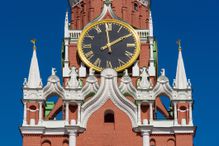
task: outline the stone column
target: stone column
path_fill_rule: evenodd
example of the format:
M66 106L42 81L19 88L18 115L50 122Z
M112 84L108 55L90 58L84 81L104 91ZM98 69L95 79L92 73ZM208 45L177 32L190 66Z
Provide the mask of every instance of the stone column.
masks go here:
M193 121L192 110L193 112L192 107L192 102L190 102L189 105L189 125L193 125Z
M76 139L77 133L74 131L70 131L69 134L69 146L76 146Z
M77 118L78 116L77 122L78 126L81 122L81 103L78 103L78 109Z
M141 104L140 103L136 103L138 104L138 118L137 116L138 121L138 125L141 125L142 124L141 119Z
M153 104L154 103L150 102L150 125L152 123L153 119Z
M69 39L68 41L69 38L66 38L65 41L65 60L64 61L68 63L69 59L68 58L68 54L69 48L68 50L69 45L68 47L69 43Z
M65 118L65 124L68 125L69 125L69 103L67 101L65 105L66 106L65 115L66 113Z
M24 105L24 114L23 121L23 125L27 125L27 105L25 100Z
M39 118L38 125L42 124L42 118L43 114L42 109L42 102L39 102Z
M142 131L143 142L143 146L150 146L150 143L149 132L147 131L143 132Z
M177 108L177 104L178 103L174 102L174 125L178 125L178 119Z

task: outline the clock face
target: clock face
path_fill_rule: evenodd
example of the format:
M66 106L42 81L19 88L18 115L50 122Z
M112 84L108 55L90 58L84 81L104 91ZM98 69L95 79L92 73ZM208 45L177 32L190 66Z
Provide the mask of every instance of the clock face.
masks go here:
M134 63L138 56L140 51L140 47L138 35L134 29L129 25L123 22L117 20L113 20L105 20L96 22L85 28L80 36L78 44L78 52L81 59L86 65L92 68L97 71L101 71L105 68L112 68L117 71L121 71L125 69Z

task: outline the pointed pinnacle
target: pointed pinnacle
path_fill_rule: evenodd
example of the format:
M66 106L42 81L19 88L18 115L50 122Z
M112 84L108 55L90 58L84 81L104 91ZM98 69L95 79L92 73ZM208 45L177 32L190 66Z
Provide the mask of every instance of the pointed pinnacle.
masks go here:
M32 39L31 42L33 45L33 49L36 50L36 42L37 40L36 39Z
M180 38L177 42L179 51L183 50L182 49L181 45L181 41Z

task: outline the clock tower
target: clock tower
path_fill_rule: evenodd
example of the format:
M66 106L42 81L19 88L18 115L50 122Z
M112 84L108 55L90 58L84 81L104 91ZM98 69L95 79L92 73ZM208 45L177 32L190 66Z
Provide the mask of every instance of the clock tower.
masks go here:
M196 128L193 124L193 120L192 113L193 103L191 82L187 78L183 60L181 42L177 41L179 51L176 74L172 87L168 78L165 73L165 69L161 69L161 73L158 73L157 43L153 34L153 24L150 6L150 0L68 0L72 11L66 12L62 53L62 81L56 74L56 69L52 68L51 76L49 76L45 87L42 83L38 63L36 41L32 39L33 47L33 52L28 79L25 79L23 87L23 98L24 112L23 123L20 129L23 140L23 146L165 146L193 146L193 139Z

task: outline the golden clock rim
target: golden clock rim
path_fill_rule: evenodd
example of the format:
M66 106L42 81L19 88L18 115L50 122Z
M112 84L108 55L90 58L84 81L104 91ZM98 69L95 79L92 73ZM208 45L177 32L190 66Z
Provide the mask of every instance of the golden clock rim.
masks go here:
M78 40L77 46L77 50L80 58L84 64L93 69L96 71L100 72L105 68L98 67L91 63L86 57L83 52L83 50L82 43L86 33L87 33L88 29L89 30L95 26L99 24L106 23L110 23L108 22L120 24L121 25L127 28L132 33L134 37L136 42L136 46L135 50L136 50L132 58L126 63L122 66L116 67L118 68L112 68L114 69L118 72L122 71L129 67L136 61L139 56L140 52L140 40L138 34L134 28L130 25L122 21L114 19L104 19L106 20L97 21L84 28L81 33Z

